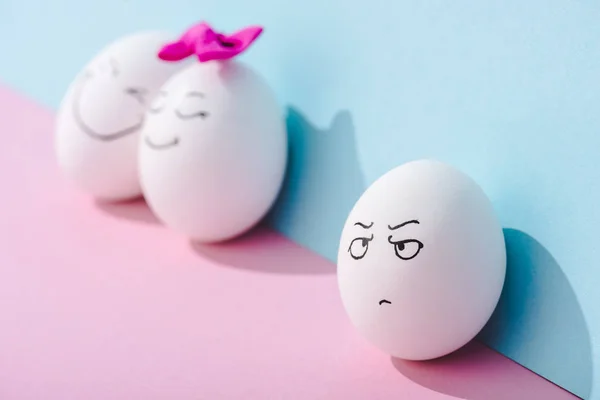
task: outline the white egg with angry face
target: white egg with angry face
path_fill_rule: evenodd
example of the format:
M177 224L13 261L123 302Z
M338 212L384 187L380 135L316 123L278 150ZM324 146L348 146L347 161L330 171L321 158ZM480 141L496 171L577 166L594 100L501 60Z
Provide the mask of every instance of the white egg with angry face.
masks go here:
M278 194L284 175L287 156L287 139L283 115L270 88L258 74L243 64L232 60L221 62L196 63L177 74L165 84L148 110L147 122L140 141L140 175L143 192L150 207L167 226L197 241L210 242L225 240L241 234L257 223L267 212Z
M466 344L481 330L495 309L504 283L506 264L506 254L503 232L488 198L476 183L458 170L439 162L426 160L407 163L388 172L371 185L357 202L349 216L343 230L338 255L338 283L344 306L352 322L359 332L384 352L403 359L420 360L436 358L450 353Z
M89 63L70 86L62 102L57 116L55 146L59 165L66 176L84 191L99 199L118 200L139 196L141 192L137 169L138 135L143 124L146 104L165 81L184 65L164 62L155 56L159 49L173 37L165 32L144 32L125 37L109 45Z

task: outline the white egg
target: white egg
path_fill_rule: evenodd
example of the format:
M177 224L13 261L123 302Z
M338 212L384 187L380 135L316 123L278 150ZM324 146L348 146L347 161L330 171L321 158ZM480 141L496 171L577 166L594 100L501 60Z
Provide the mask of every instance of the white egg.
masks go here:
M173 39L170 34L162 32L144 32L122 38L106 47L89 63L70 86L63 100L57 115L55 145L58 162L65 175L81 189L95 197L110 200L126 199L139 196L141 192L138 176L137 159L139 132L144 122L145 105L168 78L182 68L182 64L162 61L156 56L161 47Z
M250 68L236 61L195 63L174 76L164 85L148 112L147 123L144 128L140 142L140 177L144 195L150 207L166 225L196 241L211 242L225 240L241 234L257 223L267 212L278 194L284 175L287 156L287 139L283 115L274 95L264 80Z
M405 164L392 170L381 177L368 188L353 208L343 229L338 256L338 282L343 304L353 324L363 336L386 353L402 359L419 360L436 358L452 352L469 342L487 322L496 306L504 283L506 266L506 253L502 228L494 213L491 203L482 190L472 179L454 168L436 161L423 160Z

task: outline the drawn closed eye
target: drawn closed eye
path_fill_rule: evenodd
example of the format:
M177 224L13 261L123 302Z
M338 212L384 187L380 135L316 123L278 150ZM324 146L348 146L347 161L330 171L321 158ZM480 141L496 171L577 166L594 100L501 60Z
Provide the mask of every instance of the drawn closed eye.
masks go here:
M364 258L368 250L369 243L373 240L374 236L372 234L370 238L364 237L354 238L350 244L348 251L353 259L358 260Z
M412 259L416 257L424 246L423 247L423 243L418 240L414 239L409 239L398 241L393 241L391 236L388 237L388 242L394 246L394 250L397 257L403 260L407 261Z
M175 113L177 117L184 120L196 118L200 118L204 119L208 117L209 114L205 107L206 105L206 97L205 93L198 91L190 91L184 95L183 100L175 110Z
M143 88L133 87L129 87L125 89L125 93L135 98L140 104L144 104L146 100L147 90Z
M203 110L199 110L194 112L184 112L176 108L175 113L179 118L184 119L201 118L203 119L209 116L208 112Z
M150 114L151 113L155 114L161 112L164 108L166 104L166 92L159 92L152 101L147 110Z

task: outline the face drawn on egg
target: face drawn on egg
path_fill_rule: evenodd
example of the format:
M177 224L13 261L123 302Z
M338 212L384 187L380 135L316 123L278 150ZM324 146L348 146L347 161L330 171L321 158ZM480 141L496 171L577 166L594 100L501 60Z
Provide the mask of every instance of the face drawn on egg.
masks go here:
M55 149L57 161L64 175L80 190L98 199L113 201L138 197L141 193L138 170L138 150L139 134L146 121L146 107L155 94L170 77L186 66L187 62L175 63L164 62L156 56L161 46L173 39L171 33L157 31L135 33L121 38L109 44L87 63L68 88L57 113L55 132Z
M182 124L201 121L209 117L210 113L206 110L207 104L207 96L204 92L197 90L191 90L184 92L180 99L178 99L178 104L172 109L168 108L166 102L169 97L169 93L165 90L161 90L147 110L149 114L158 115L164 112L171 113L177 120L172 125L176 127ZM172 132L172 137L163 138L162 140L157 139L153 139L152 134L145 134L143 140L145 145L154 150L167 150L180 144L180 134L176 132Z
M236 61L196 63L176 74L163 85L148 107L144 126L140 133L139 148L139 175L144 197L154 213L166 226L199 242L215 242L234 237L248 230L264 217L276 198L283 180L287 157L287 138L284 119L276 97L264 78L250 67Z
M128 85L127 79L123 77L122 68L115 56L108 55L95 63L87 69L80 78L74 90L72 104L73 118L80 129L91 138L102 141L113 141L136 132L140 130L144 122L144 108L149 90L144 87ZM85 91L96 85L101 85L111 88L111 102L123 103L129 100L132 116L131 121L122 126L108 130L100 126L95 127L93 122L87 121L85 114L82 109L85 104ZM118 99L122 97L128 99Z
M357 202L350 214L343 230L338 253L338 282L345 309L356 328L376 346L391 355L405 359L420 360L435 358L445 355L464 345L478 333L490 317L498 301L504 282L506 258L502 229L495 216L491 204L479 186L464 174L442 163L426 160L405 164L385 174L369 187Z
M389 234L386 239L389 244L390 249L399 260L408 261L416 258L424 247L424 244L413 236L406 234L401 228L414 224L418 225L421 223L416 219L412 219L393 226L388 224L387 227ZM352 240L348 248L348 252L354 260L360 260L367 256L369 245L375 238L373 233L369 232L374 226L374 222L366 223L358 221L353 225L360 228L363 232L356 235L357 237ZM383 298L378 301L378 305L393 304L390 300Z

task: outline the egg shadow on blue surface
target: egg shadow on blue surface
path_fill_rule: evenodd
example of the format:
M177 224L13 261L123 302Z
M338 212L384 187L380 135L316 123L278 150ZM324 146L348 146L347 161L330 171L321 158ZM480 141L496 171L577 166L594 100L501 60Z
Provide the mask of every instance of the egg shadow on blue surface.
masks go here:
M139 198L135 199L115 202L96 200L94 202L95 207L103 213L111 217L132 222L146 224L156 224L160 225L161 223L150 209L146 202L143 198Z
M279 196L267 218L268 224L286 236L332 261L336 259L341 232L348 215L355 203L365 190L366 182L359 162L353 120L349 111L343 109L334 116L329 127L325 129L316 128L297 108L288 108L287 124L289 147L287 171L283 186Z
M590 397L592 390L593 368L591 337L585 317L576 294L560 265L548 250L531 235L516 229L504 229L507 252L507 271L505 285L498 305L490 320L478 337L484 343L556 384L585 399Z
M260 226L236 239L218 244L208 244L191 243L192 248L198 255L211 259L223 266L253 271L280 274L335 274L335 266L331 261L336 258L341 230L349 212L364 190L365 182L357 158L354 128L351 115L348 111L341 111L334 117L330 127L324 130L317 129L297 109L289 108L286 123L288 138L288 159L286 172L281 191L271 210ZM327 257L329 261L311 252Z
M332 263L294 243L269 227L262 224L237 238L218 243L206 244L195 242L190 243L193 251L200 257L211 260L218 265L225 268L232 268L262 273L297 275L318 275L335 273L335 268Z
M490 320L475 341L454 353L436 360L421 362L411 362L392 359L392 363L399 372L415 382L437 392L472 400L490 400L510 398L531 399L538 397L530 389L526 379L521 383L515 382L524 375L512 376L515 372L504 363L512 363L511 359L557 385L584 399L591 398L593 370L591 340L588 327L575 293L559 265L547 249L531 236L519 230L505 228L504 232L507 249L507 271L505 285L498 305ZM494 361L490 351L477 342L481 342L509 358ZM566 393L559 398L569 398ZM465 367L467 371L460 373Z

